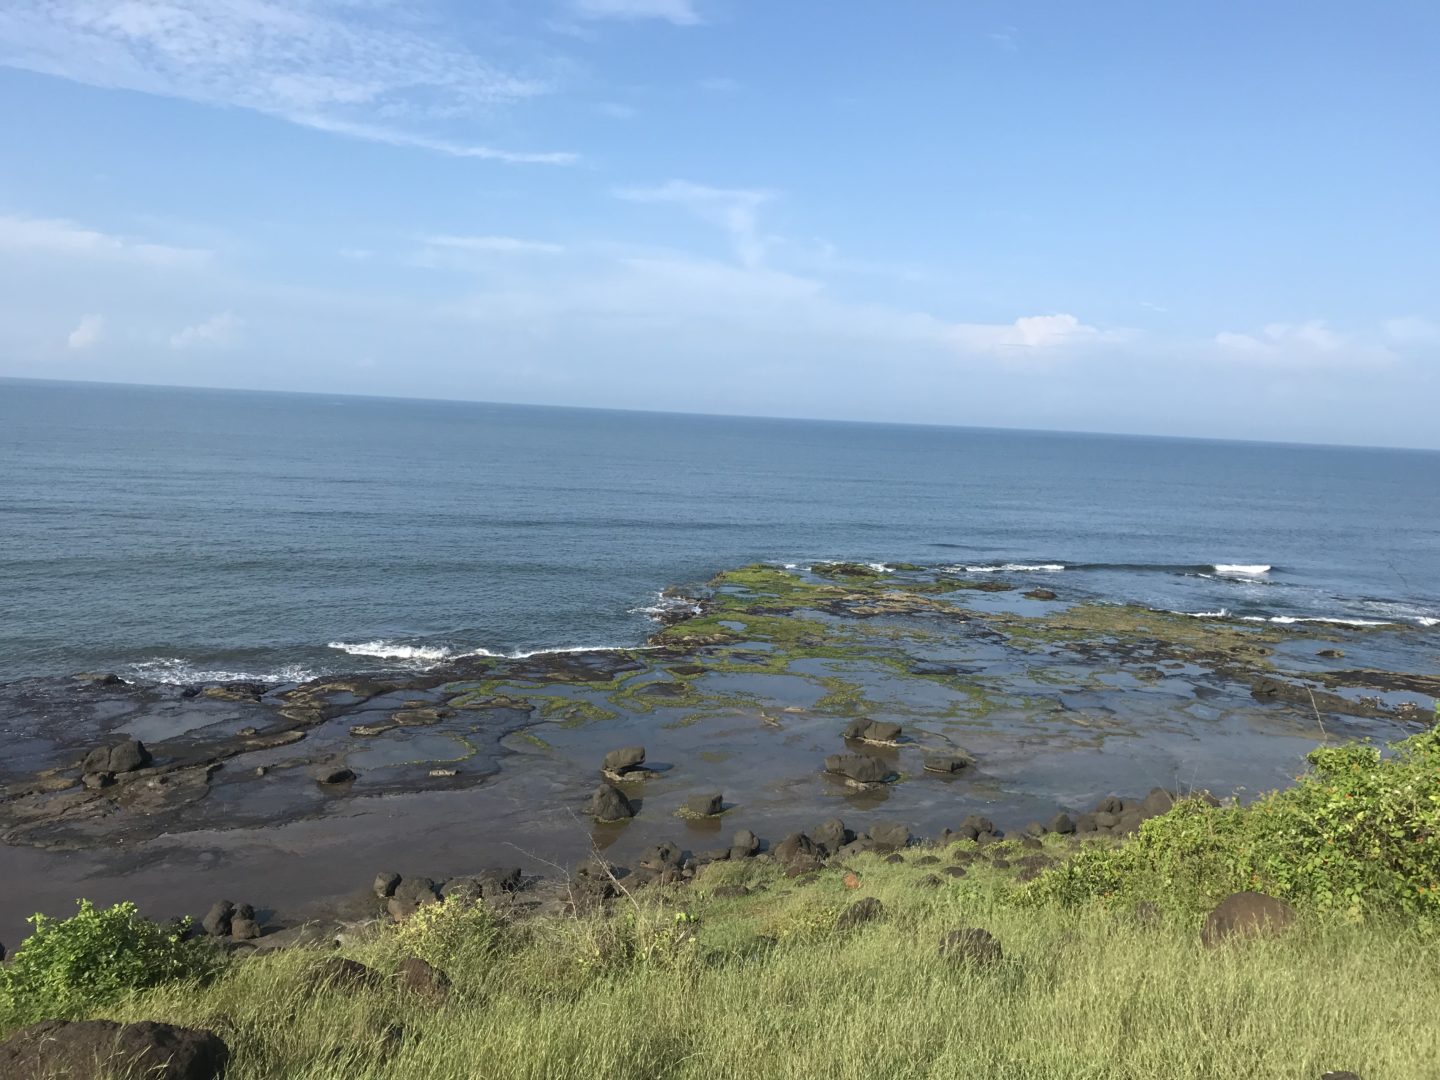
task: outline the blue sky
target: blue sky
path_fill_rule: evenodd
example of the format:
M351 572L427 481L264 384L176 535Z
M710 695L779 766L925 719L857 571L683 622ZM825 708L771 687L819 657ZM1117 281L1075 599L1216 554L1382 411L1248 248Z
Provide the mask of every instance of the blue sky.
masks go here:
M7 0L0 13L0 375L682 410L1440 447L1440 64L1440 4L1417 2L1020 2L725 0Z

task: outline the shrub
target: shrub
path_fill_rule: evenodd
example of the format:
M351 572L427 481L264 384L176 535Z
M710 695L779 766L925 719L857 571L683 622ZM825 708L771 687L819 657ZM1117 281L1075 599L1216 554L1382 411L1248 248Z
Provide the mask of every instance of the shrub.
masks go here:
M1316 909L1357 919L1389 912L1440 921L1440 730L1439 726L1395 744L1388 756L1365 743L1319 748L1307 756L1313 770L1292 788L1266 795L1249 806L1212 807L1199 800L1182 800L1169 813L1143 823L1138 836L1117 848L1087 845L1070 863L1041 877L1024 891L1027 899L1078 903L1093 898L1170 900L1172 905L1197 908L1230 892L1251 888Z
M482 967L485 954L493 952L500 940L500 927L486 904L457 894L438 903L423 905L395 929L394 944L402 955L415 956L442 970Z
M56 920L39 913L28 919L35 931L18 948L10 964L0 969L0 1023L9 1028L43 1018L71 1018L118 999L128 992L175 980L200 978L215 968L217 955L203 943L185 941L189 922L164 927L139 916L133 903L121 903L107 909L96 909L89 901L80 900L75 916Z

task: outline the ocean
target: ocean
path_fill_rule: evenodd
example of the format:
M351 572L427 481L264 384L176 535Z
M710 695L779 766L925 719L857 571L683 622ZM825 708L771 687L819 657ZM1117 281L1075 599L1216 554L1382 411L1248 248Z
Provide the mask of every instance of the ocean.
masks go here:
M1062 580L1071 594L1194 614L1435 627L1440 616L1440 452L590 410L456 402L0 380L0 680L94 670L165 682L252 678L285 682L358 669L418 669L461 655L638 645L652 631L660 590L750 562L804 565L825 559L947 567L958 576L997 574L1028 584Z

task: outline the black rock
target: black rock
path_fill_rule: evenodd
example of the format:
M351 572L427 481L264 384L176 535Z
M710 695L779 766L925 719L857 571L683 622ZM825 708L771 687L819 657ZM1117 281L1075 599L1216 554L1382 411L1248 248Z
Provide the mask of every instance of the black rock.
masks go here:
M202 920L202 926L207 935L214 937L227 937L231 934L232 922L235 912L235 906L230 900L221 900L216 902Z
M1073 834L1076 830L1076 823L1066 812L1060 812L1049 823L1048 832L1064 835Z
M864 739L873 722L868 718L863 717L852 720L847 726L843 734L845 739Z
M873 756L862 754L841 754L828 756L825 760L825 771L864 784L885 782L893 776L893 771L888 764Z
M600 822L610 822L626 820L634 816L635 811L627 796L614 785L603 783L595 790L585 812Z
M960 772L971 764L970 758L960 755L948 755L928 754L923 759L923 769L930 772L949 775Z
M887 743L898 741L903 730L900 724L891 722L875 721L870 724L863 737L867 741Z
M87 754L81 766L82 772L88 774L119 773L134 771L151 764L152 756L142 743L133 739L128 739L118 743L95 748Z
M845 826L840 818L831 818L810 832L810 838L824 853L827 857L833 857L843 847L855 839L855 834Z
M644 746L632 746L616 749L606 754L602 766L603 770L610 773L621 774L625 772L642 766L646 757Z
M684 804L685 812L693 816L714 816L720 814L723 810L723 798L721 793L698 795L687 798Z
M777 862L787 866L802 862L809 863L817 863L821 853L809 836L802 832L790 834L777 845L772 853Z
M387 899L393 895L403 879L398 873L388 872L382 872L376 875L373 885L374 894L380 899Z
M315 777L317 783L327 786L337 786L351 782L356 779L356 774L350 769L346 767L329 766L316 770Z
M230 1050L220 1038L209 1031L147 1021L127 1024L106 1020L67 1021L48 1020L17 1031L0 1046L0 1080L35 1080L42 1077L92 1078L102 1076L130 1080L216 1080L223 1076Z
M853 903L837 917L835 928L838 931L848 930L881 917L885 911L880 899L873 897L867 897Z
M372 988L382 986L386 980L378 972L357 961L346 958L331 956L324 959L312 969L308 981L312 989L326 989L347 990L365 987Z
M939 950L943 958L962 965L980 967L998 963L1003 957L1003 950L1000 944L989 931L978 928L963 928L946 933L941 939Z
M760 848L760 840L752 831L743 829L735 834L730 850L730 859L735 860L748 858L756 854Z
M900 823L875 823L868 831L869 838L876 846L876 850L891 851L905 847L910 843L911 835L908 827Z
M402 960L398 968L396 979L398 985L428 1002L438 1003L448 996L451 984L450 978L421 958L411 956Z

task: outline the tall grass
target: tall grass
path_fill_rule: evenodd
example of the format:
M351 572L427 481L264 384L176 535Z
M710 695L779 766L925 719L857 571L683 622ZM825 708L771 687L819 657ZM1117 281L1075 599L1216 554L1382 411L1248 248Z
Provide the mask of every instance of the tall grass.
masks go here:
M482 910L453 907L404 936L383 931L348 954L387 972L403 953L422 951L445 967L456 983L447 1003L428 1004L398 988L311 990L307 973L324 953L298 951L244 960L207 986L175 984L136 995L105 1011L118 1019L156 1019L212 1028L233 1048L229 1080L473 1080L661 1080L665 1078L964 1078L1127 1080L1216 1080L1229 1077L1314 1079L1329 1069L1352 1069L1371 1080L1440 1076L1440 950L1433 939L1401 924L1305 920L1281 937L1206 950L1189 918L1147 924L1129 911L1100 905L1022 907L1009 903L998 870L927 886L913 850L903 866L859 858L860 889L845 889L839 869L800 885L764 863L718 864L693 885L585 917L498 925ZM937 947L943 932L972 925L990 929L1003 944L1005 960L974 969L942 958ZM886 909L881 919L844 933L834 930L835 914L863 895L878 897ZM744 879L755 891L743 898L711 898L712 887Z

